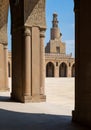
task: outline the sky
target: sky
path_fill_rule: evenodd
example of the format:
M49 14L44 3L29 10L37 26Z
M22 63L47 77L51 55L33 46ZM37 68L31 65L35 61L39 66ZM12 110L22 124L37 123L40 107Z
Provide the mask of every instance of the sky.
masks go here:
M66 43L66 53L68 54L72 53L72 54L74 58L74 14L73 7L74 9L74 4L73 0L54 0L56 1L52 0L46 0L46 23L47 27L45 35L45 46L50 39L50 29L52 26L52 20L53 16L52 16L55 11L58 15L59 27L62 34L62 41ZM8 44L9 42L8 47L10 51L11 49L11 43L10 28L11 24L10 17L10 12L9 10L8 21Z

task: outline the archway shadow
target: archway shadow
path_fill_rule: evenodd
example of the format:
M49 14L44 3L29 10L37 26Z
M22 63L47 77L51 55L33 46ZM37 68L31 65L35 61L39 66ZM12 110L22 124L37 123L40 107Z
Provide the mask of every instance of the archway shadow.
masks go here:
M11 102L11 100L10 96L0 96L0 102Z
M8 91L4 91L0 92L0 102L12 102L13 100L11 98L11 91L10 90Z
M7 95L6 93L5 95L0 93L1 94L0 97L0 102L15 102L19 103L19 102L12 99L9 91Z
M79 125L75 124L71 122L71 116L57 115L44 114L40 114L36 113L37 114L31 113L26 113L18 112L2 109L0 109L0 130L89 130L88 128L82 127Z
M15 100L11 99L11 97L9 96L0 96L0 102L16 102ZM18 103L19 102L17 102L17 103Z
M16 103L20 103L20 102L11 98L11 96L0 96L0 102L4 102L11 103L9 102L14 103L12 102Z

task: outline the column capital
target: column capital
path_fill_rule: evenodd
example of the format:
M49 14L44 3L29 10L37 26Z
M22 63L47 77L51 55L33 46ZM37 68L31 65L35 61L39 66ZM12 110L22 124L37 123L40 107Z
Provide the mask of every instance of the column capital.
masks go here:
M76 12L74 13L79 12L80 8L80 0L74 0L74 12Z
M6 46L5 44L4 49L8 49L7 44Z
M24 30L24 36L31 36L31 29L29 27L25 27Z
M6 42L0 42L0 44L7 46L9 44Z
M8 48L7 44L8 46L7 42L6 44L2 44L4 45L4 49L8 49Z
M40 37L45 37L45 30L41 30L40 33Z

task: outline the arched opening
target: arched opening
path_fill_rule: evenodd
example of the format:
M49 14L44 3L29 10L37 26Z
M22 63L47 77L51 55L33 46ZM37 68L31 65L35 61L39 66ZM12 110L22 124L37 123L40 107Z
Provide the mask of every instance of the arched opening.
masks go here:
M48 62L50 63L47 63L46 68L46 77L54 77L54 64L52 62Z
M55 4L54 4L52 9L52 0L47 0L47 6L46 14L47 22L46 39L47 48L44 50L48 53L50 52L52 56L48 57L48 54L47 56L47 63L53 61L55 64L55 78L46 78L46 85L48 88L46 87L47 97L48 101L49 99L51 103L62 103L66 102L65 104L67 105L67 103L69 104L70 101L70 113L74 108L74 78L71 78L71 65L73 61L72 58L74 58L75 51L74 46L74 14L73 9L74 5L73 4L73 0L65 1L67 0L57 0ZM58 22L58 26L62 35L62 42L65 42L66 48L65 47L66 53L62 53L62 51L60 51L60 53L57 53L57 56L55 52L59 52L58 43L56 47L54 47L54 43L55 45L59 39L56 39L55 37L55 41L51 40L50 35L50 28L52 28L52 23L51 25L52 17L53 13L55 13L59 16L57 18ZM69 57L70 52L71 53L72 53L71 57ZM58 78L60 77L68 77L66 78ZM69 6L64 6L67 4ZM62 47L59 47L62 49L63 45ZM65 105L64 110L66 107ZM49 44L47 44L47 43L51 43ZM52 51L49 50L53 49L52 50ZM58 64L58 65L56 64L57 62ZM69 109L68 105L67 107ZM62 13L64 12L65 14ZM70 63L69 65L67 64ZM47 69L46 72L47 74ZM49 22L50 20L50 24ZM66 55L67 53L68 55ZM60 58L59 56L60 54ZM70 97L71 95L71 99ZM49 6L50 4L50 7ZM50 9L50 12L49 10Z
M67 65L65 63L61 63L59 67L59 77L67 77Z
M72 77L75 77L75 64L73 64L72 67Z

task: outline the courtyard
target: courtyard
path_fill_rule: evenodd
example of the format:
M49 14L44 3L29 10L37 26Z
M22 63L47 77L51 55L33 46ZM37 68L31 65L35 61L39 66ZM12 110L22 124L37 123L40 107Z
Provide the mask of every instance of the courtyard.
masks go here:
M40 103L26 103L26 104L14 102L9 99L10 97L10 92L0 92L0 130L88 130L87 128L83 127L82 127L71 122L72 119L71 114L73 109L74 111L74 82L75 82L74 78L46 78L45 83L45 92L47 97L46 102Z

